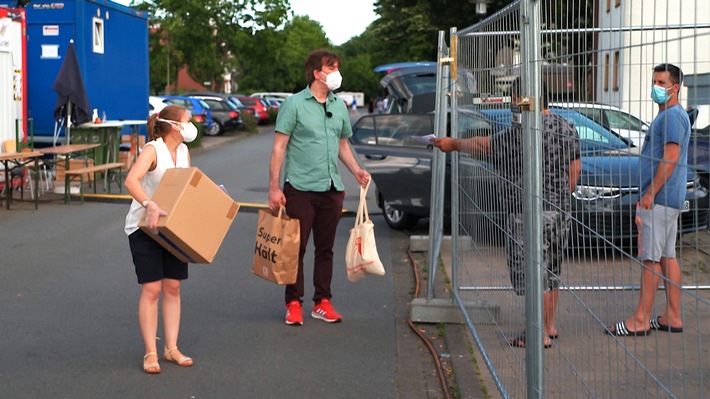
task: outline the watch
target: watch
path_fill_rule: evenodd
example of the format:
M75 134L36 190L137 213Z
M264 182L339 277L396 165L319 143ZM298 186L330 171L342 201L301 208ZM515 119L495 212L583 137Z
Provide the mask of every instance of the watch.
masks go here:
M145 208L147 208L148 205L150 201L151 200L147 199L142 202L142 206Z

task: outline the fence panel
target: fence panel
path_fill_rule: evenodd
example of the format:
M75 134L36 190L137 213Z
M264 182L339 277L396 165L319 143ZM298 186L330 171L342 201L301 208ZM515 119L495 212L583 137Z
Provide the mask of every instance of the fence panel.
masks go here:
M542 112L542 128L536 131L543 141L543 156L538 160L543 171L543 211L536 229L543 232L543 248L563 257L559 262L554 255L532 260L533 266L511 277L510 269L520 269L530 255L525 234L532 229L522 223L523 203L530 192L520 173L524 151L518 114L511 91L526 61L521 42L521 2L515 2L482 22L456 32L454 110L452 136L466 139L479 136L486 139L467 141L458 157L452 185L457 206L452 235L466 238L470 245L459 245L453 257L454 296L463 310L468 302L488 303L484 310L466 314L471 332L484 356L490 373L484 378L505 397L654 397L703 398L710 389L710 236L708 229L710 201L707 188L710 181L710 50L710 3L705 0L571 0L541 3L541 39L535 52L550 108L544 113L539 100L532 98L534 112ZM671 210L661 208L667 223L654 222L651 235L676 221L676 207L679 232L675 247L678 269L670 260L667 275L652 262L638 260L636 205L640 198L639 169L646 177L661 164L679 171L684 195L680 202L656 195L656 205L666 200ZM675 128L657 122L655 137L650 123L659 116L659 107L650 97L654 76L654 65L671 62L684 72L684 82L674 84L671 93L678 91L681 106L694 108L688 113L694 121L690 140L679 145L688 149L687 161L668 162L660 160L664 153L641 151L668 137ZM543 275L545 294L528 300L541 304L545 315L539 328L545 335L543 384L528 392L525 349L510 345L524 346L526 311L523 278L527 270ZM680 296L680 318L671 322L684 328L682 334L651 329L649 335L636 337L609 335L606 328L636 315L643 274L646 282L661 281L652 306L640 313L643 325L625 324L628 330L649 328L648 320L658 317L667 324L667 294ZM579 151L581 173L572 188L565 173L574 175L574 152ZM576 144L569 144L567 123L571 123ZM565 181L569 186L564 196L559 194ZM475 142L488 143L486 148L476 147Z

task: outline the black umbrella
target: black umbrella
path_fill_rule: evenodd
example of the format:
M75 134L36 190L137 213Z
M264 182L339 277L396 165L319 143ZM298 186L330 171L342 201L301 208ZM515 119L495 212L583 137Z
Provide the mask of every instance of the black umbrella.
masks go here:
M58 93L57 101L55 106L54 115L55 120L61 124L63 122L66 127L66 143L70 144L70 129L72 124L77 125L91 121L92 111L89 103L75 50L73 40L71 40L68 46L66 54L57 76L53 85L53 90Z

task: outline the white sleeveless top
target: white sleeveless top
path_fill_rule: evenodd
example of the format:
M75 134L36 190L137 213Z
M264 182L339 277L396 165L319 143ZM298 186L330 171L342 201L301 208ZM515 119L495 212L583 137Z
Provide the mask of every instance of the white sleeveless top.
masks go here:
M155 169L147 172L143 179L141 180L141 184L147 196L151 199L163 176L166 170L173 168L185 168L189 167L188 150L187 146L182 142L178 147L176 153L176 158L177 162L174 164L169 150L167 146L163 141L161 137L157 139L146 143L146 146L150 145L154 147L156 151L157 160ZM128 236L138 229L138 224L146 209L135 199L133 199L128 213L126 217L124 230Z

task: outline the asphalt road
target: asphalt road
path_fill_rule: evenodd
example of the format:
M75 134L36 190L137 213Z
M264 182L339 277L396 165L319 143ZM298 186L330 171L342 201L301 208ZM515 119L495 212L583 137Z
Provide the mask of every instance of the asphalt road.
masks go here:
M307 282L304 301L305 323L300 327L284 325L283 288L250 274L257 215L254 207L241 208L213 264L190 266L190 278L183 284L183 306L180 349L195 360L195 367L183 368L163 361L160 375L146 375L141 369L143 350L136 315L140 287L136 282L123 223L128 206L124 203L85 202L66 205L59 201L41 202L38 212L28 203L15 203L12 210L0 210L0 240L3 250L0 263L0 396L10 398L412 398L441 397L429 358L416 337L405 327L411 290L411 277L406 257L407 235L389 230L381 217L374 217L380 255L389 271L385 277L370 277L355 284L347 281L342 260L349 229L355 219L346 216L340 222L335 249L334 304L344 317L343 323L329 324L308 317L313 289ZM225 142L208 150L195 151L192 161L216 182L224 184L235 201L264 204L267 195L268 165L272 136L261 134ZM346 208L354 209L358 194L353 178L346 176ZM312 254L308 252L306 276L311 276Z

